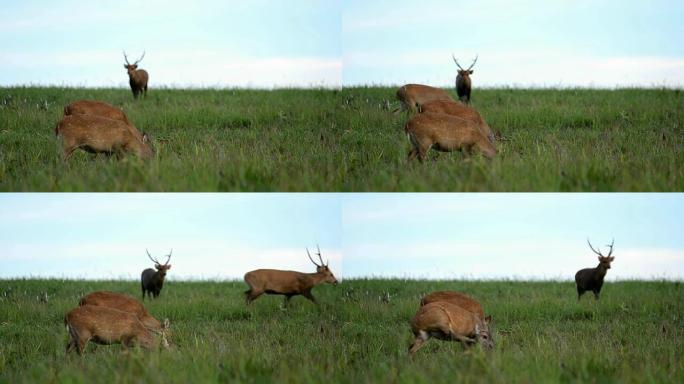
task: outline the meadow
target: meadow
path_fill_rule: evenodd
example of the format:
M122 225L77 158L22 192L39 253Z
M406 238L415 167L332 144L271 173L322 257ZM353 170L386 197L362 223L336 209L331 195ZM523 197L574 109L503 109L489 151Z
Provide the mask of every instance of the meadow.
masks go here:
M390 112L397 107L395 88L363 87L342 89L210 90L151 89L147 100L134 101L128 89L102 89L17 87L0 89L0 191L585 191L684 191L684 95L677 89L634 89L612 90L567 89L524 90L511 88L474 90L472 103L503 139L498 143L499 155L490 161L478 155L468 159L459 153L432 153L426 164L407 163L408 144L402 128L409 116ZM133 157L122 160L79 152L64 164L54 129L66 103L83 98L102 100L123 108L136 127L151 134L158 155L152 161L142 162Z
M398 382L402 383L505 382L684 382L684 289L679 282L641 281L607 282L598 302L588 295L578 302L571 282L363 280L359 279L314 288L319 307L300 297L293 298L287 310L281 309L282 297L265 295L246 308L242 294L246 287L243 282L167 282L159 299L146 304L155 317L171 319L173 350L151 351L136 350L124 355L120 346L89 346L83 358L75 354L65 357L66 334L62 317L87 292L104 289L140 296L138 281L0 280L0 383L45 382L233 382ZM438 289L457 289L478 297L493 320L494 351L487 353L478 346L466 350L458 343L431 340L411 359L406 352L412 338L408 322L417 309L420 295Z

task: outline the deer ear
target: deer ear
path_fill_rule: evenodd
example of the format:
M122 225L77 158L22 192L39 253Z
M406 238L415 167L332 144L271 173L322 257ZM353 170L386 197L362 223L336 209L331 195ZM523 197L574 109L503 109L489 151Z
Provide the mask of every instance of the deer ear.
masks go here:
M603 258L600 256L599 255L598 260L601 262L603 262Z
M148 137L147 133L143 133L143 143L148 143L149 141L149 135Z
M167 265L167 269L170 269L171 267L171 265Z
M122 66L126 69L128 69L128 66L125 64Z
M165 318L163 324L163 328L168 329L170 326L170 322L168 318Z
M469 74L473 74L475 72L473 70L469 70Z
M489 315L484 318L486 319L484 319L487 324L491 323L492 317L491 319L491 315Z
M612 262L613 261L615 257L610 257L610 261Z

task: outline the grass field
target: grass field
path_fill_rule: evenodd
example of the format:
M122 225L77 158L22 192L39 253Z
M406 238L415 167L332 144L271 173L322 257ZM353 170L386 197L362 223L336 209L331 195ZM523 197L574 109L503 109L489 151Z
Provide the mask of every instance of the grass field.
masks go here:
M394 115L387 109L395 108L394 88L349 88L342 90L190 90L152 89L148 99L135 103L127 89L0 88L0 190L7 191L680 191L684 189L684 95L678 90L655 89L599 90L529 90L507 89L475 90L472 101L495 131L500 131L505 140L498 144L500 155L490 162L479 156L465 160L460 153L432 155L427 164L407 164L408 143L402 130L407 115ZM58 142L54 135L54 126L61 116L64 105L81 98L101 99L123 108L137 127L153 135L158 157L146 164L132 158L119 161L102 156L97 158L80 151L66 165L61 161Z
M293 298L289 310L281 310L282 297L267 296L259 299L248 310L243 303L243 282L167 282L160 298L147 306L151 313L159 318L168 317L172 323L174 350L123 354L120 345L89 347L83 359L75 354L65 359L66 333L62 321L65 312L76 305L78 298L86 292L102 289L120 291L139 296L138 283L115 281L1 280L0 285L0 382L214 382L410 382L684 382L684 287L675 282L621 282L605 284L599 303L588 296L577 303L573 283L493 281L489 282L373 280L347 280L336 286L320 286L313 291L321 303L318 308L303 298ZM477 347L465 351L460 344L431 340L411 360L406 353L411 337L408 324L423 293L439 289L458 289L479 297L487 312L493 316L495 349L488 354Z

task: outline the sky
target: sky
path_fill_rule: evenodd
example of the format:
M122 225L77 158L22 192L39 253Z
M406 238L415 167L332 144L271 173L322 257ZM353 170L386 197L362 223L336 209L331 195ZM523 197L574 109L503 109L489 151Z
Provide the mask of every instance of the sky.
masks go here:
M128 78L124 67L124 49L131 61L146 53L139 67L150 72L150 87L248 87L252 88L295 87L339 87L341 80L341 0L248 0L195 0L191 1L165 0L110 0L76 1L1 0L0 18L0 80L0 86L28 84L100 87L128 87Z
M473 75L474 87L514 86L519 87L682 87L684 83L684 22L684 2L677 0L480 0L476 1L430 0L249 0L141 1L124 0L64 1L2 0L0 20L0 86L21 85L43 85L101 87L128 87L122 51L126 50L132 60L147 52L140 66L150 72L150 87L241 87L260 88L301 87L333 87L363 85L396 85L414 82L440 86L453 86L456 70L451 54L465 67L478 55Z
M641 279L684 279L684 239L681 219L684 215L684 194L577 194L489 194L367 193L169 194L52 194L0 194L0 278L39 277L137 280L142 269L153 267L144 250L161 260L173 249L169 279L241 279L246 271L264 267L312 272L316 269L306 257L306 248L313 251L318 244L337 279L369 277L447 279L538 279L571 280L578 269L597 266L597 256L587 247L587 238L605 253L614 238L614 261L606 280Z
M677 0L487 0L469 1L435 0L414 1L404 0L346 0L343 12L343 84L348 85L421 83L438 86L453 86L457 68L452 58L453 53L463 67L467 67L479 55L472 77L474 87L516 86L529 87L594 87L607 88L637 86L644 87L682 87L684 83L684 45L680 42L684 33L684 2Z

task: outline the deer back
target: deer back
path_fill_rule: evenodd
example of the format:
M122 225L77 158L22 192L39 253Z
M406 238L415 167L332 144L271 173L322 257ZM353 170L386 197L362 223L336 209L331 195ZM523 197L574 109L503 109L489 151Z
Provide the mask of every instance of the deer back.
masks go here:
M142 303L135 299L129 296L117 293L105 291L97 291L89 294L83 297L78 304L81 306L86 305L101 306L135 314L145 326L150 329L159 330L162 328L162 324L147 311Z
M424 296L421 300L421 306L434 302L447 302L456 305L473 313L483 320L485 317L484 311L480 303L476 300L462 293L453 291L436 291Z
M420 110L421 113L439 113L446 114L461 118L472 122L477 125L481 133L483 133L489 140L493 142L494 138L493 132L477 110L462 103L446 100L432 100L421 105Z

